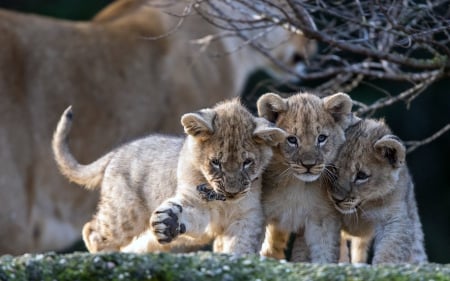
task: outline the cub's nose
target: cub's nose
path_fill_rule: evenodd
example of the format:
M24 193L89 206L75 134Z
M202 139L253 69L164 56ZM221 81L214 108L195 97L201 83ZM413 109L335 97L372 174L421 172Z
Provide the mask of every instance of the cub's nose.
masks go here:
M341 202L345 201L345 197L338 197L338 195L333 195L331 196L333 201L337 203L341 203Z
M251 183L251 181L249 180L243 180L242 182L243 188L247 188Z
M317 163L315 160L307 160L305 161L301 161L302 166L303 166L308 170L309 170L314 167Z

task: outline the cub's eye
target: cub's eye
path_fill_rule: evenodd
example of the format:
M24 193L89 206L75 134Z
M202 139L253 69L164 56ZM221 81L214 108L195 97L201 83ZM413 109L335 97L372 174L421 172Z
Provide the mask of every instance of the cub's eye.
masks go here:
M213 159L210 161L210 165L215 168L218 169L220 169L221 164L219 160L220 159Z
M355 182L363 182L367 181L367 180L370 176L365 173L366 172L359 171L356 175Z
M297 138L294 136L289 136L288 138L287 136L287 141L289 145L293 146L297 146L298 144Z
M320 134L317 138L317 140L318 144L322 144L327 140L328 136L324 135L325 134Z
M248 169L254 162L254 160L249 158L248 158L246 159L245 159L243 163L243 167L244 169Z

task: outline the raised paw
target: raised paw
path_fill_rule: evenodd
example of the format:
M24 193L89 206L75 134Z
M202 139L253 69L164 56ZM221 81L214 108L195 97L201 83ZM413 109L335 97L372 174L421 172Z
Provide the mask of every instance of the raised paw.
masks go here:
M159 243L164 244L169 243L179 235L185 233L186 229L185 225L179 222L179 217L183 210L181 205L171 202L166 202L156 209L151 218L151 222L152 230L156 237Z

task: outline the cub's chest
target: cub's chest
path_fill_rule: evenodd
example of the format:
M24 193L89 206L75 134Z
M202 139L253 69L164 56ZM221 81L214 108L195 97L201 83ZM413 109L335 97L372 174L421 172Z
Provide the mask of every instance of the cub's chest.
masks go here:
M280 227L290 231L294 231L300 227L303 227L308 218L323 209L324 205L328 210L328 203L320 186L320 182L307 183L297 180L291 180L284 186L280 185L266 193L263 193L263 206L265 214L270 221L274 221L278 223Z
M208 202L204 205L211 217L211 224L216 225L228 225L234 221L239 220L245 217L250 216L262 216L262 207L259 198L258 194L247 193L244 197L237 199L228 199L224 201L216 200Z

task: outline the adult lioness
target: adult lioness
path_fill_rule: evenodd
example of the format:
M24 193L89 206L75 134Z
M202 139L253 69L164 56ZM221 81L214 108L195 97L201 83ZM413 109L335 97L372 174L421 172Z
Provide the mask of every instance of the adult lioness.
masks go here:
M103 10L90 22L73 22L0 10L0 41L2 45L0 53L0 199L0 228L7 231L0 232L0 254L31 252L62 249L78 239L82 225L94 211L98 197L67 183L58 173L51 155L50 144L52 131L62 110L70 104L81 113L72 135L73 152L83 162L90 161L121 140L138 136L151 131L171 132L180 131L179 118L182 113L208 106L227 97L237 95L247 74L257 67L268 65L268 60L248 47L238 48L240 41L235 38L225 37L214 40L204 53L197 45L191 44L192 40L219 33L218 29L194 15L185 18L181 25L176 29L179 18L173 14L183 14L184 2L168 8L173 13L166 13L147 5L145 1L119 0ZM303 51L305 46L299 45L297 40L286 41L273 51L281 54L292 48ZM280 38L288 34L280 28L260 39ZM231 54L211 57L210 53L222 54L239 49ZM163 36L157 40L146 40L159 36Z

